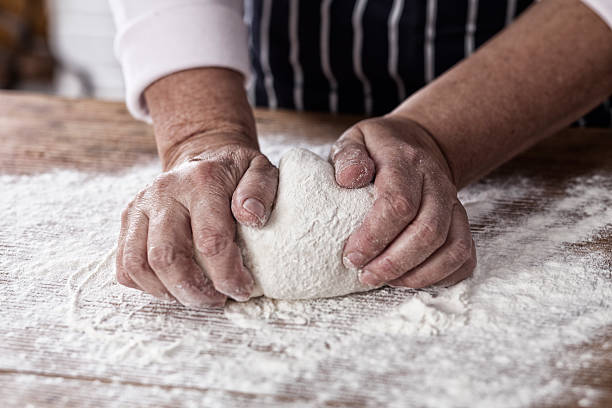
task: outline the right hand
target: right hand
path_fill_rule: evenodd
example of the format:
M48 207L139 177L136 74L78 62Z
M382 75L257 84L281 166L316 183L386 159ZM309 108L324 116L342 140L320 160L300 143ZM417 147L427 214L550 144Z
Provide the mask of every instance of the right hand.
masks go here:
M239 248L236 243L236 221L249 226L260 227L266 223L273 205L278 181L278 170L259 152L256 142L248 141L223 145L224 140L237 140L236 136L220 134L215 144L207 138L207 145L212 147L192 146L193 142L187 141L182 147L183 151L192 152L181 155L182 159L156 178L154 182L139 193L123 213L116 265L118 282L126 286L142 290L162 299L175 299L187 307L222 306L228 296L240 302L249 299L255 281L243 263ZM206 273L197 264L194 257L204 266Z

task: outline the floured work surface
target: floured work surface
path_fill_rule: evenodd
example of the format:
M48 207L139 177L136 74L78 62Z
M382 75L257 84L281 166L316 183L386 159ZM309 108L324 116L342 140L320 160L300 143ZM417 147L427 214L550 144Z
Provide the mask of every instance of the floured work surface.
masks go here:
M480 260L474 278L449 289L422 291L388 289L325 300L293 302L258 299L245 304L231 303L223 310L189 310L117 285L113 274L113 257L120 212L127 201L160 170L155 160L110 173L60 170L31 175L0 175L0 308L0 398L6 406L140 406L149 404L159 406L458 406L609 406L612 399L612 143L609 132L574 132L534 149L459 195L469 214ZM100 117L118 109L117 105L88 102L97 111L70 113L76 102L14 96L2 101L52 115L63 112L62 126L78 128L80 137L87 138L88 122L103 130ZM298 142L291 128L292 114L259 112L263 148L275 162L289 145L301 144L323 155L329 145L322 139ZM0 134L17 149L44 119L25 120L29 110L18 109L25 123L19 127L19 114L0 117ZM27 146L23 169L44 170L44 159L28 167L26 158L39 146ZM5 173L21 172L17 165L0 161ZM66 152L66 162L70 162L79 150ZM109 133L119 126L105 121ZM121 157L120 145L109 157ZM8 127L22 139L4 133Z

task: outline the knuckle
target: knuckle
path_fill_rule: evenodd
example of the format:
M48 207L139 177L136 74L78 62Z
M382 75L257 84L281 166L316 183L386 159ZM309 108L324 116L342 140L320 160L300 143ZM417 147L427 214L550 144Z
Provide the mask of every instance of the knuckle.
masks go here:
M190 182L196 185L201 185L204 183L208 189L213 190L218 189L219 187L223 188L235 185L237 180L239 177L238 170L234 164L234 161L224 156L211 161L200 162L193 173L189 174Z
M136 205L136 203L144 198L146 194L146 189L142 189L144 190L139 191L135 197L135 199L129 204L129 208L131 208Z
M260 154L253 158L251 164L255 167L261 168L267 170L269 170L275 168L266 157Z
M153 182L150 188L151 192L152 192L156 195L161 195L166 193L171 187L175 181L175 175L168 173L163 173L157 177ZM142 198L145 194L143 191L141 196Z
M384 194L381 198L385 204L385 207L388 213L384 215L397 220L406 221L410 219L413 215L415 211L415 207L411 201L403 195L397 194Z
M124 286L128 286L129 287L133 285L131 279L124 273L118 270L116 274L116 278L118 283Z
M382 261L379 266L378 275L380 275L383 279L388 280L396 278L400 276L405 272L401 267L400 263L394 261L388 257L385 257Z
M445 279L441 282L440 286L446 287L450 287L460 282L473 276L473 267L464 269L456 273Z
M426 220L420 223L417 227L415 233L416 239L420 242L424 243L427 247L434 247L439 248L444 242L446 237L443 233L441 223L434 219L430 220Z
M453 264L458 265L465 263L470 258L471 254L471 239L461 238L455 241L448 249L447 254Z
M206 257L214 257L223 251L229 244L231 240L229 236L226 234L216 230L205 229L199 232L198 232L196 237L194 237L194 245L197 251L202 255Z
M229 164L234 165L239 165L246 166L250 163L252 159L258 156L262 156L259 150L248 147L245 147L241 145L230 145L227 152L224 156Z
M375 134L379 134L387 131L387 127L384 121L382 121L378 118L371 118L365 119L360 121L354 125L354 129L359 131L365 135L369 133Z
M253 184L262 189L268 188L269 182L276 179L278 174L278 169L273 165L263 156L257 156L252 162L247 172L254 176Z
M196 167L197 171L200 175L207 176L212 176L218 173L223 166L224 160L220 158L218 159L212 160L199 162Z
M189 174L189 177L194 181L210 181L208 180L219 178L222 169L217 162L209 161L199 162L194 168L194 171Z
M130 217L136 210L137 212L138 205L137 203L142 199L144 192L140 191L133 200L129 202L127 206L125 207L121 213L121 220L124 225L127 225Z
M139 275L148 268L148 265L146 257L132 253L128 253L124 255L122 263L123 268L129 276L135 275Z
M157 269L162 270L166 269L185 258L185 254L180 251L178 251L176 247L170 244L162 244L162 245L151 247L148 252L148 260L149 264L153 269Z

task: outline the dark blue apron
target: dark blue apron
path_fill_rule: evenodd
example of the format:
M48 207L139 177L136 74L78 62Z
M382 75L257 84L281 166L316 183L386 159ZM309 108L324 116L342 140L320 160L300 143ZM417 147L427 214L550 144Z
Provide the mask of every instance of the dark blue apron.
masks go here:
M401 101L464 58L502 29L527 8L534 0L245 0L245 18L250 30L250 54L254 79L249 95L253 105L303 110L374 115L384 115L398 105ZM612 120L609 100L576 123L582 126L611 126Z

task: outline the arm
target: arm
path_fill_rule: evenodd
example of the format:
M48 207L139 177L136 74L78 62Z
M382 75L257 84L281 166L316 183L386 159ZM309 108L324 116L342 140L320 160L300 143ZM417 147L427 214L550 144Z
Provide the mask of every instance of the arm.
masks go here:
M482 176L520 152L571 123L612 93L612 32L600 17L578 0L546 0L534 5L514 24L480 49L473 55L409 98L390 114L361 122L343 134L332 150L331 159L335 166L337 183L346 187L359 187L373 180L378 194L374 206L361 225L349 238L343 251L346 266L363 269L362 282L373 285L385 283L416 288L437 284L452 284L470 275L476 264L475 248L470 234L467 216L456 195L457 189Z
M579 0L547 0L535 5L506 30L480 49L472 56L411 97L391 114L414 120L431 133L448 159L456 184L460 188L477 179L532 145L562 129L593 108L612 93L612 32L603 20Z
M117 30L115 41L115 53L122 67L125 81L127 107L136 118L150 121L149 111L144 97L145 89L159 79L183 70L205 67L222 67L241 72L246 79L249 73L249 66L247 40L247 28L243 21L243 0L183 0L179 1L157 0L109 0Z

